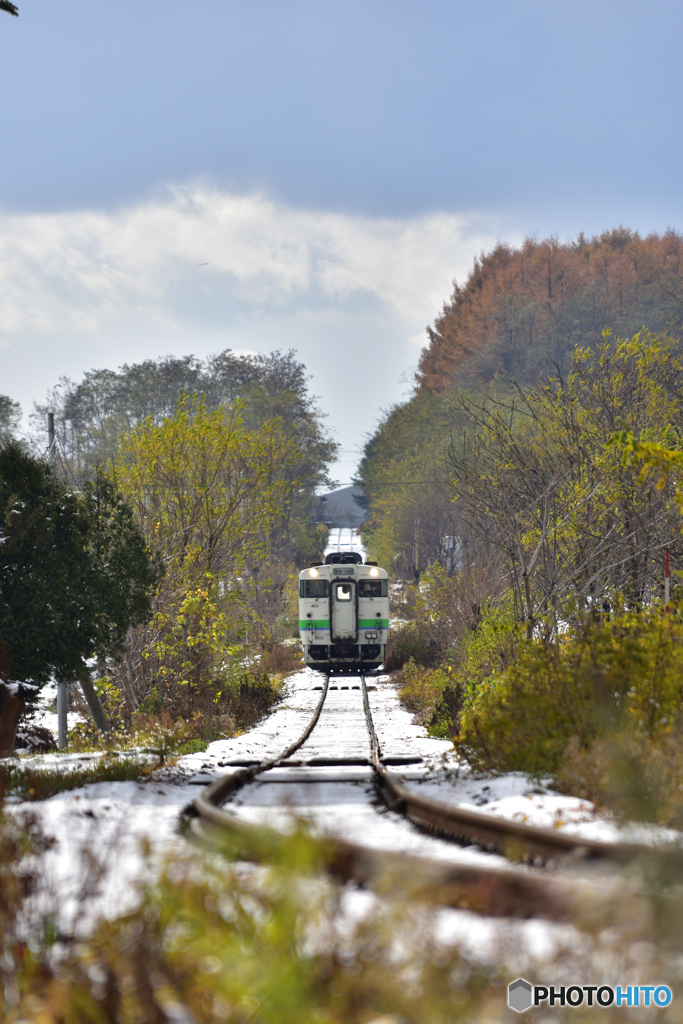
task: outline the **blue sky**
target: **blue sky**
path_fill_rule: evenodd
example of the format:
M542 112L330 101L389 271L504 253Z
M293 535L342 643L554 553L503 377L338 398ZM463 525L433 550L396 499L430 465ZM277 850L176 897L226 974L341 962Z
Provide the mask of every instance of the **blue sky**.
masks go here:
M0 14L0 387L28 408L61 375L167 353L204 355L228 347L255 351L295 347L313 375L312 385L345 451L353 452L384 407L401 398L429 323L481 248L529 234L589 235L622 223L644 233L683 225L681 178L683 6L676 2L390 0L299 0L136 0L19 0L20 18ZM348 480L355 460L351 453L338 467L338 479Z

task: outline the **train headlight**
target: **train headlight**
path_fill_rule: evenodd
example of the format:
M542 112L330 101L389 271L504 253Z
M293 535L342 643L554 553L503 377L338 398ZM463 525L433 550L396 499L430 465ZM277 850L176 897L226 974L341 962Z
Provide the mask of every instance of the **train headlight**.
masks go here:
M311 576L316 578L319 574L318 569L314 567L309 570L310 577Z
M375 577L379 575L379 570L377 567L374 567L370 568L370 576L371 576Z

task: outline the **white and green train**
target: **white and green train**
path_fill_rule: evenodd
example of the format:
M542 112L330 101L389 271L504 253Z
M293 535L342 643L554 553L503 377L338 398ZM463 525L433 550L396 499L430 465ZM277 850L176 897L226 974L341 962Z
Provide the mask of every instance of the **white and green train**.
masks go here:
M371 562L363 563L358 552L335 552L327 555L325 563L312 565L299 574L299 626L306 664L324 671L354 672L369 671L381 665L384 660L389 624L388 573Z

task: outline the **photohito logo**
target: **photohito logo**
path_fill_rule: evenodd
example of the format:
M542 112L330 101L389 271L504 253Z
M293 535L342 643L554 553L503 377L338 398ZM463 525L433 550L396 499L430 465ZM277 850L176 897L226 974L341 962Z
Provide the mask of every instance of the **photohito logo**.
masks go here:
M533 985L521 977L508 985L508 1004L510 1008L520 1013L539 1005L578 1007L584 1005L605 1008L613 1005L632 1007L665 1007L672 1002L672 991L667 985L613 986L582 985L559 986Z

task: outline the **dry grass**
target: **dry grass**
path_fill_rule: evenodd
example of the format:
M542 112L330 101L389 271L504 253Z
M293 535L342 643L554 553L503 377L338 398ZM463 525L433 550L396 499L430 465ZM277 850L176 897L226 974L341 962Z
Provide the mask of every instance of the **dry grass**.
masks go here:
M110 756L106 755L87 766L79 766L72 769L66 764L61 768L45 769L23 766L20 761L16 765L5 762L0 768L0 786L6 794L30 801L47 799L59 793L75 789L91 783L139 780L147 777L160 763L157 759L144 759L133 757Z

